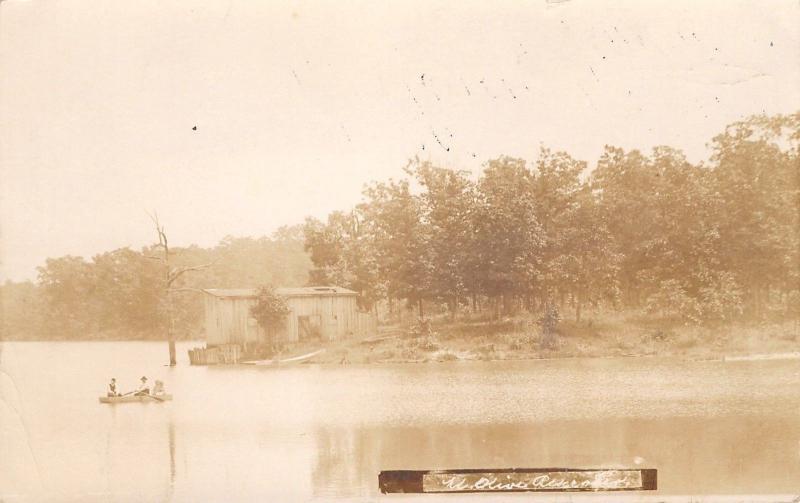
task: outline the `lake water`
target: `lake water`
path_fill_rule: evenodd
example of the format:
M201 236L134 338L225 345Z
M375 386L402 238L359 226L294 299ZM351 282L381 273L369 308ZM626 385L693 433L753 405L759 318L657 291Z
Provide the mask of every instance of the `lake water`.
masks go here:
M185 350L198 344L179 344L179 366L172 368L162 365L167 359L166 343L132 342L1 343L0 348L0 501L289 501L319 499L383 500L377 488L377 472L388 469L551 467L658 468L658 496L726 494L800 494L800 361L694 362L656 358L498 362L457 362L424 364L267 367L189 367ZM164 381L175 401L162 403L101 404L97 401L113 375L124 391L134 388L142 374ZM452 495L422 495L411 499L453 501ZM514 502L527 495L509 495Z

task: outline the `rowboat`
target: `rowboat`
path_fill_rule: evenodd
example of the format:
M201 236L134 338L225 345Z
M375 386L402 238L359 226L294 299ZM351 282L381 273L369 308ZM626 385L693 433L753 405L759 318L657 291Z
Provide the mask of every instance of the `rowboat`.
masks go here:
M102 396L98 398L101 403L112 403L110 404L118 403L141 402L151 402L155 403L172 400L172 395L168 394L161 395L138 395L116 396L114 397Z
M272 365L282 365L296 363L301 363L314 357L326 351L324 348L305 354L289 358L281 359L263 360L242 362L243 364L263 366Z
M800 352L789 352L787 353L761 354L738 356L727 356L723 357L723 361L727 362L742 361L750 361L773 360L796 359L800 359Z

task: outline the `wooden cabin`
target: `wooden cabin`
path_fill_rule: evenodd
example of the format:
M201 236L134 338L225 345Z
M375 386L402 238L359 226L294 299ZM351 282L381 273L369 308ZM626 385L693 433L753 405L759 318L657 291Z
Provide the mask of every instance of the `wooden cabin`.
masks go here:
M211 347L235 344L245 348L254 346L303 342L308 340L335 341L372 335L378 330L375 315L358 310L356 292L336 286L321 286L296 288L279 288L274 291L284 298L290 311L282 329L265 331L250 314L250 308L256 304L257 289L204 289L206 339L207 347Z

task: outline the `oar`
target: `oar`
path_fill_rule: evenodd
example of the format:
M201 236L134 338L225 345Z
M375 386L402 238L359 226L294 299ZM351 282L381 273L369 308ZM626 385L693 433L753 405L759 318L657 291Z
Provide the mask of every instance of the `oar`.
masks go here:
M155 399L159 401L164 401L163 399L156 396L148 393L149 394L145 394L137 395L138 396L149 397ZM119 396L123 397L136 393L136 391L132 391Z
M137 390L133 390L135 391L132 391L125 393L121 395L119 395L119 397L123 397L128 396L139 392ZM144 395L136 395L139 396L146 396Z

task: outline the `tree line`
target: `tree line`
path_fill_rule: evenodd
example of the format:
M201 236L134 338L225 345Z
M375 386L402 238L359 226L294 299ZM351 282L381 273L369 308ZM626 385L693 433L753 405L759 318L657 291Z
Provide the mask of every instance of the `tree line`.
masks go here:
M215 247L170 248L172 267L179 271L201 263L213 266L180 276L170 287L178 293L166 295L157 244L138 250L123 248L86 258L71 256L52 258L38 268L37 281L0 285L3 338L163 338L170 318L178 338L202 335L203 310L199 289L273 286L338 285L357 291L361 308L393 312L410 307L422 319L434 312L464 313L477 312L494 316L522 311L549 312L554 307L571 306L578 321L584 308L644 309L656 316L692 323L713 323L745 318L800 317L800 112L790 115L756 116L731 124L710 141L711 157L706 163L690 163L679 149L661 146L648 153L608 146L593 166L566 153L541 148L535 161L505 156L486 161L479 176L416 159L408 163L401 178L367 184L362 202L349 210L332 212L324 222L310 217L302 225L282 228L270 237L224 239Z
M542 148L534 161L505 156L488 161L477 180L465 172L414 159L404 170L405 177L367 185L362 202L350 210L331 213L324 222L310 217L304 225L306 246L313 263L311 283L342 285L357 291L363 308L399 303L416 308L421 319L427 314L424 306L444 306L454 316L460 310L487 310L495 315L521 310L544 311L547 305L571 305L578 321L585 306L646 309L653 314L692 323L724 322L744 317L796 316L800 295L800 112L790 115L754 116L730 125L710 141L710 161L694 165L676 148L660 146L647 153L607 146L593 168L565 153Z
M282 228L269 237L253 238L226 237L216 246L208 248L195 247L170 247L173 272L193 269L196 264L213 264L209 267L184 274L174 280L172 293L165 292L163 263L157 259L161 252L159 243L137 250L123 248L96 255L89 260L74 255L48 259L38 269L37 282L6 283L0 287L3 318L3 337L11 339L121 339L135 338L163 340L171 328L177 338L202 337L203 323L203 306L200 290L204 288L232 288L255 287L267 284L298 286L306 284L311 263L304 249L304 240L301 226ZM168 327L170 309L172 313L173 327Z

